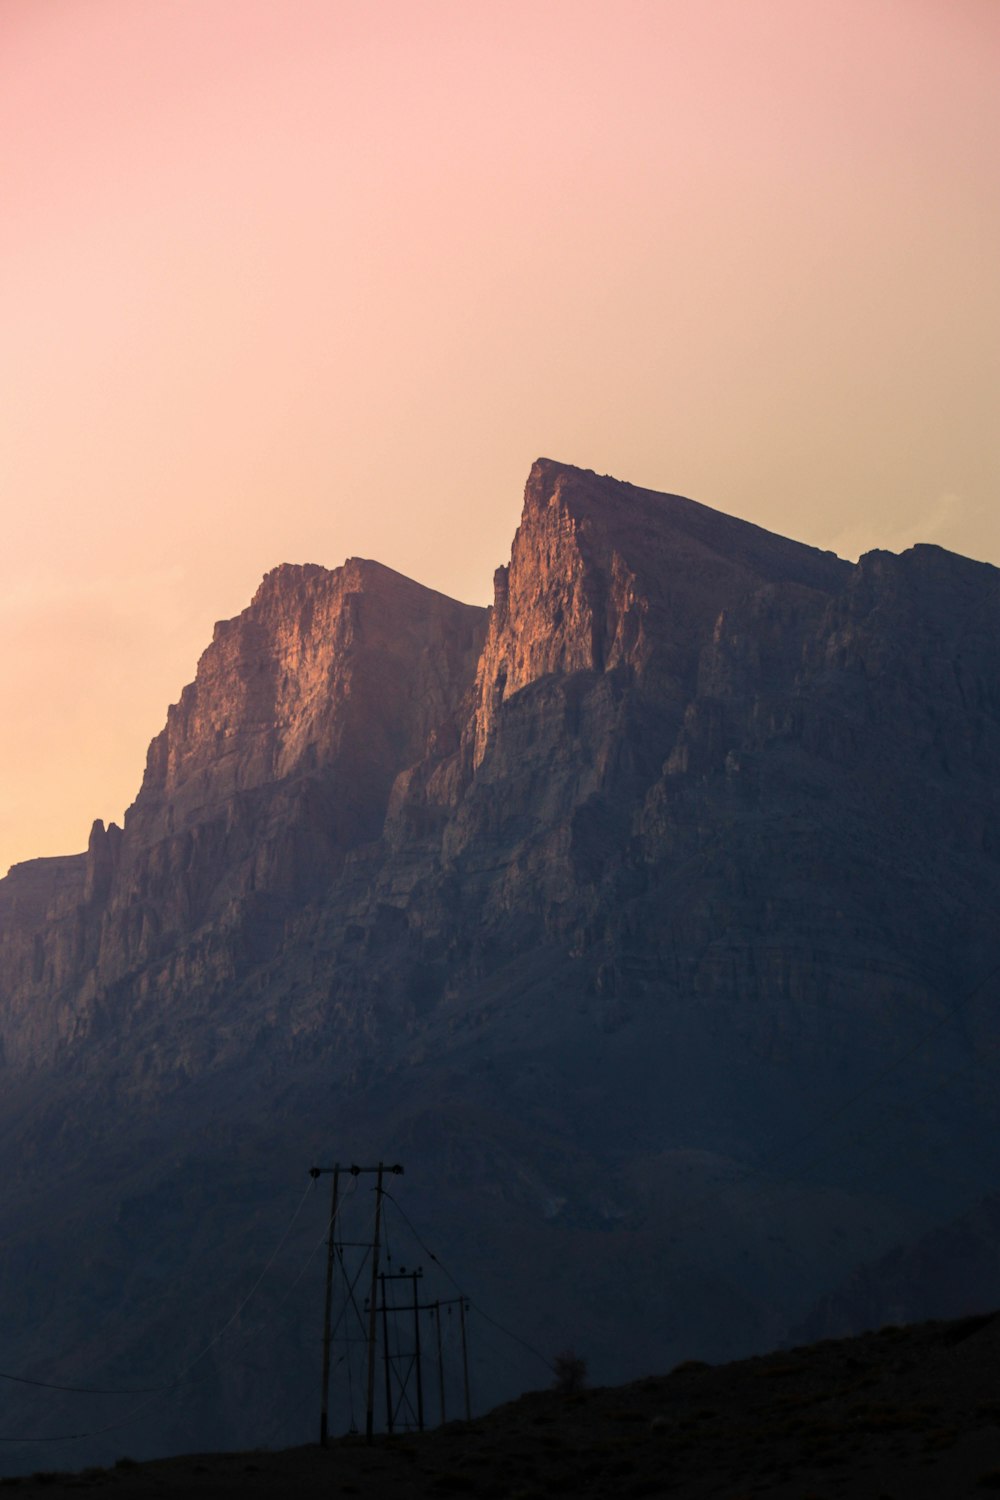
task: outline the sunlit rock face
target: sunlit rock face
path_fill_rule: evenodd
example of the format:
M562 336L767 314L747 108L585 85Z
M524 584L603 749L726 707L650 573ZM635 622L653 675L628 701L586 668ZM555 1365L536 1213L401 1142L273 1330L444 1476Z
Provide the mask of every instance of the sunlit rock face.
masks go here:
M170 1274L193 1274L193 1223L214 1269L203 1293L223 1297L291 1160L404 1158L447 1263L468 1266L485 1301L556 1348L585 1343L595 1378L621 1379L693 1354L719 1358L777 1342L859 1265L963 1210L1000 1170L1000 1033L994 993L979 982L1000 960L1000 573L929 546L847 562L684 500L541 459L529 473L521 521L489 611L454 603L373 563L275 569L242 616L222 624L150 750L144 781L122 830L95 825L86 854L19 865L0 886L0 1150L23 1239L17 1286L52 1264L72 1282L72 1257L37 1238L33 1182L72 1161L78 1227L97 1265L142 1262L146 1222ZM271 1392L221 1379L217 1401L159 1445L256 1441L252 1422ZM79 1336L113 1325L140 1377L145 1292L125 1276L95 1311L80 1292ZM852 1098L847 1138L813 1163L800 1143ZM0 1310L26 1350L49 1314L13 1292ZM505 1379L494 1364L482 1377L492 1398L539 1377L527 1365ZM256 1143L234 1204L225 1189L248 1140ZM274 1350L299 1348L292 1300ZM159 1329L182 1363L192 1350L173 1326ZM165 1221L149 1199L180 1205Z
M831 589L843 580L848 567L832 556L774 536L678 497L663 495L540 459L532 469L509 567L497 571L495 605L477 679L475 762L482 763L501 706L528 685L547 675L626 670L663 698L683 702L693 690L700 647L721 611L764 582Z
M220 622L191 682L150 747L142 786L122 829L95 824L86 856L23 865L0 885L0 902L7 894L5 1044L7 1056L48 1054L90 1031L108 986L140 971L143 993L168 993L171 986L230 983L240 970L280 942L286 912L322 895L352 848L379 838L394 777L422 754L433 737L457 732L482 639L486 611L451 601L377 564L353 558L339 569L284 565L267 574L249 607L236 619Z
M279 785L323 775L335 789L329 809L329 842L343 850L380 835L390 784L399 770L419 758L431 733L454 719L478 654L486 611L458 604L374 563L353 559L332 572L316 566L281 566L266 576L249 608L237 618L217 625L213 642L201 659L195 680L169 712L166 727L151 745L141 792L127 819L126 863L157 841L211 820L218 805Z

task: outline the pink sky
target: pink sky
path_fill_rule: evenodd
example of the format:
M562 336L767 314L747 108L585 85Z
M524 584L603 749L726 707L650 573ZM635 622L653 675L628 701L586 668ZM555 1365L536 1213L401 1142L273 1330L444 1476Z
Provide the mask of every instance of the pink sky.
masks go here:
M442 0L4 0L0 8L0 641L0 871L16 859L83 848L92 817L119 818L139 785L145 751L220 618L237 612L276 562L373 557L464 600L487 601L494 566L506 559L530 462L541 453L694 498L845 555L927 539L1000 564L1000 89L1000 7L995 0Z

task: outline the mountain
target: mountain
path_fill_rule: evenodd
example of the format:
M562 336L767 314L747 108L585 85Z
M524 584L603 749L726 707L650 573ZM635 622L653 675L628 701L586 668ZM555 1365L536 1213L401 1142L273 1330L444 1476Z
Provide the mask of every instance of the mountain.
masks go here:
M95 824L86 854L16 865L0 886L0 1153L8 1195L0 1274L6 1369L60 1384L145 1388L198 1358L197 1375L129 1420L130 1452L258 1443L280 1381L284 1442L312 1434L324 1215L315 1196L274 1251L314 1163L402 1161L394 1235L415 1223L430 1296L429 1247L486 1314L471 1348L479 1401L489 1403L537 1381L537 1357L495 1329L511 1327L546 1354L573 1343L602 1380L623 1380L688 1355L726 1359L778 1343L856 1268L960 1215L994 1183L999 1162L996 987L1000 820L1000 572L929 545L845 561L687 501L541 459L528 476L521 521L489 611L463 606L371 562L276 568L238 619L223 623L149 753L141 789L121 829ZM105 1401L81 1450L101 1458L116 1441L120 1397ZM41 1432L37 1392L19 1387L8 1416L15 1433ZM80 1431L79 1397L53 1392L49 1417ZM207 1346L250 1287L249 1312ZM38 1468L37 1451L11 1446L11 1462Z
M996 1250L1000 1237L1000 1196L991 1193L951 1221L938 1225L908 1244L895 1246L874 1263L863 1263L817 1305L794 1333L802 1338L835 1337L844 1331L870 1327L888 1315L897 1323L916 1322L925 1306L952 1316L968 1316L992 1305L998 1285Z

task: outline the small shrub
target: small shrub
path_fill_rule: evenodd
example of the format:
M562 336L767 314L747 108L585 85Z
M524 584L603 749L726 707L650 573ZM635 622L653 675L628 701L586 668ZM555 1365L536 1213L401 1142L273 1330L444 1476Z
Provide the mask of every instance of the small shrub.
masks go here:
M571 1350L565 1350L556 1355L553 1362L553 1374L552 1389L563 1395L571 1395L576 1394L585 1387L587 1380L587 1367L586 1360Z

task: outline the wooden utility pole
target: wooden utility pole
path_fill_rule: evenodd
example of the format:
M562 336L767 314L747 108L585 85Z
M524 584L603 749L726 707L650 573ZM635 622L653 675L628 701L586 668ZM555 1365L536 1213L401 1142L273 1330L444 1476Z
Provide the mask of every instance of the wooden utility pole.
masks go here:
M464 1297L459 1297L463 1368L464 1390L466 1414L466 1420L471 1422L471 1405L468 1366L465 1315L468 1303Z
M393 1431L394 1419L391 1373L391 1359L389 1335L388 1310L386 1288L386 1277L384 1273L380 1273L379 1279L381 1288L382 1300L383 1350L385 1381L386 1419L387 1432L391 1435Z
M366 1439L370 1444L373 1434L376 1324L376 1297L381 1227L381 1213L384 1173L400 1175L404 1170L401 1164L386 1166L380 1161L376 1167L363 1167L352 1164L348 1169L341 1169L339 1163L332 1167L310 1167L310 1174L313 1178L332 1173L334 1179L328 1252L324 1328L323 1384L321 1410L321 1443L325 1446L327 1440L330 1343L330 1323L332 1308L332 1279L334 1255L334 1222L337 1210L339 1177L342 1170L347 1170L354 1177L372 1172L377 1175L375 1224L370 1250L372 1257L372 1289L368 1333L368 1364L366 1430Z
M439 1300L432 1304L436 1322L437 1360L438 1364L440 1416L441 1425L445 1425L446 1417L445 1389L441 1321L441 1305Z
M399 1175L404 1171L401 1165L386 1167L380 1161L376 1168L352 1168L352 1173L373 1172L377 1173L376 1192L376 1205L372 1247L372 1270L368 1338L368 1367L366 1421L366 1442L370 1444L373 1438L374 1420L374 1390L375 1382L378 1272L383 1188L383 1176L386 1171Z
M383 1165L380 1161L377 1168L376 1204L372 1245L372 1271L368 1339L368 1366L366 1420L366 1442L370 1444L373 1438L376 1326L379 1251L380 1241Z
M316 1180L324 1170L332 1171L332 1189L327 1250L323 1336L322 1381L320 1429L320 1445L325 1448L328 1441L328 1405L331 1343L332 1294L335 1255L335 1227L338 1208L338 1195L340 1167L338 1162L332 1169L312 1168L310 1174Z
M418 1430L424 1432L424 1419L419 1315L421 1310L418 1299L418 1281L423 1271L419 1269L411 1273L413 1285L413 1305L415 1350L414 1355L416 1379Z

